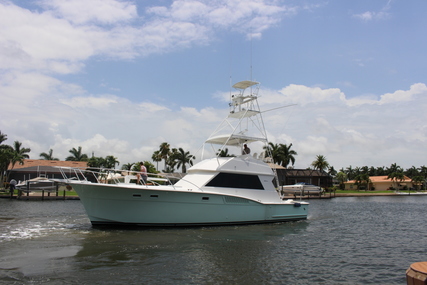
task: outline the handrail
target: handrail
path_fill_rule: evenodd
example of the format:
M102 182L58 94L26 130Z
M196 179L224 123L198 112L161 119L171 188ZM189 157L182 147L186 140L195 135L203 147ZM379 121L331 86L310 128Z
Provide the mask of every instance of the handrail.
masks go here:
M72 181L81 181L90 182L92 177L96 183L102 183L106 184L112 181L114 185L115 184L122 183L121 179L125 179L126 176L136 176L139 172L137 171L116 169L94 168L83 169L79 168L60 167L57 167L59 170L64 180L71 182ZM174 185L171 180L173 177L158 173L147 173L148 179L149 182L155 185L162 185L155 179L165 179L164 182L171 186L175 189ZM140 185L148 186L142 178L140 181Z
M78 181L81 182L91 182L93 179L95 183L106 184L113 184L126 183L126 177L131 176L129 180L136 179L136 174L141 172L130 170L109 169L101 168L93 168L87 169L81 168L61 167L57 167L59 170L64 180L68 182ZM147 173L148 179L146 180L156 186L161 186L160 179L167 185L173 187L174 191L176 187L172 181L174 179L186 181L200 191L203 192L203 190L197 185L181 176L177 177L163 173ZM144 183L144 179L140 179L140 184L136 184L134 185L151 186L147 183Z

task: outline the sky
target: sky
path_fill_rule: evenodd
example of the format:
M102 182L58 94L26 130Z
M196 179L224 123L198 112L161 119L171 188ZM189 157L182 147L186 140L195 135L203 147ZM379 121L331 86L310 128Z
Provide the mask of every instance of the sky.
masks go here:
M181 0L136 1L114 0L0 0L0 131L8 136L7 145L19 140L24 147L31 148L30 159L40 159L39 154L53 148L53 155L62 160L70 155L69 150L81 146L84 153L101 157L112 155L122 164L148 160L163 142L190 152L200 159L200 147L228 113L228 102L231 85L241 80L257 80L261 85L259 103L263 110L292 104L296 105L263 114L270 142L290 145L297 153L294 168L306 169L320 154L337 170L348 167L387 166L396 163L404 168L427 165L427 16L427 0L362 0L356 1L322 0L217 0L213 1Z

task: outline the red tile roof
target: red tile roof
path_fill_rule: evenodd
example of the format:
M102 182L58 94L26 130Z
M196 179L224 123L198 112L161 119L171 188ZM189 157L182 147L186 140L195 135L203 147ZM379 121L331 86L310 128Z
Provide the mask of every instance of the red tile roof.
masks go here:
M388 178L388 176L370 176L369 179L370 179L372 183L390 182L392 182L391 179ZM413 181L408 177L404 175L404 180L400 181L397 182L402 183L408 183ZM346 182L344 183L355 183L355 180L351 180Z
M11 164L9 165L8 170L25 168L39 166L53 166L68 167L83 168L87 168L87 162L81 161L65 161L45 160L25 159L23 164L16 163L13 168Z

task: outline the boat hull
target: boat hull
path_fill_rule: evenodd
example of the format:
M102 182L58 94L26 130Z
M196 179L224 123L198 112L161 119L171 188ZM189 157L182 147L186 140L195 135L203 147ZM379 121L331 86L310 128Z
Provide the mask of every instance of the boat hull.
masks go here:
M282 201L278 203L265 204L245 198L215 193L187 191L177 191L172 188L154 189L146 187L137 188L123 187L115 185L85 184L76 184L72 186L79 196L93 225L127 225L150 226L195 226L270 223L306 219L308 210L308 203L298 203L294 201Z

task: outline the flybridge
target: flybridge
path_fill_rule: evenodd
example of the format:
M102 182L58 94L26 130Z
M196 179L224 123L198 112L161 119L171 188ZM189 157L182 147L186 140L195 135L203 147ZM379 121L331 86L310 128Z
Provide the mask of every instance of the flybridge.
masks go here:
M266 143L267 141L266 133L260 111L257 99L259 90L259 82L251 81L242 81L231 86L239 92L230 96L230 112L227 117L207 140L205 143L223 145L220 149L224 149L227 146L234 146L241 147L245 144L258 141Z

